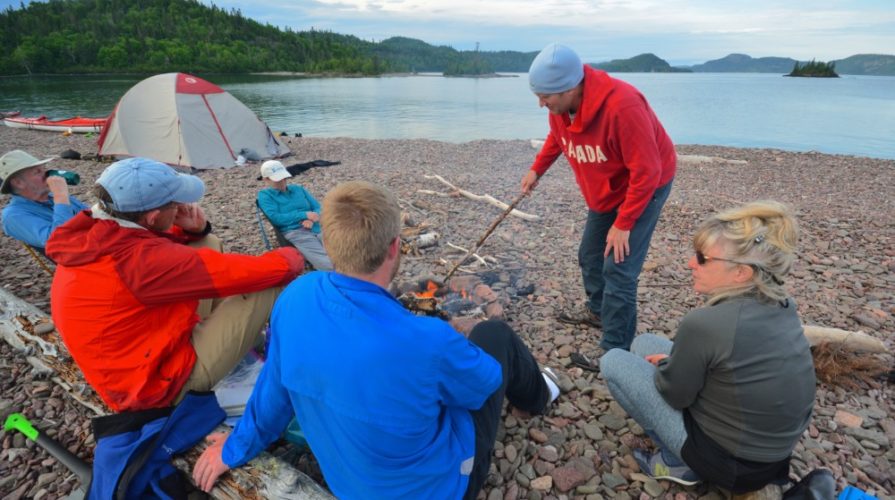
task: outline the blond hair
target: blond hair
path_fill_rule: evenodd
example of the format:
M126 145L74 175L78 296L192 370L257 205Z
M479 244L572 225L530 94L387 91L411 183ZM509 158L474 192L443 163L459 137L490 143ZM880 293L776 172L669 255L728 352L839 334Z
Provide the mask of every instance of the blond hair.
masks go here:
M770 301L782 301L788 296L783 284L793 265L798 237L798 225L789 207L779 202L767 200L753 202L720 212L709 218L700 225L693 238L694 248L701 251L719 242L728 253L724 257L740 264L751 266L754 271L752 280L740 287L722 290L712 296L708 303L715 303L727 297L751 293Z
M325 196L322 206L321 226L325 249L337 271L346 274L355 275L372 273L381 266L386 257L389 246L400 233L400 209L396 197L388 190L363 181L353 181L337 185Z

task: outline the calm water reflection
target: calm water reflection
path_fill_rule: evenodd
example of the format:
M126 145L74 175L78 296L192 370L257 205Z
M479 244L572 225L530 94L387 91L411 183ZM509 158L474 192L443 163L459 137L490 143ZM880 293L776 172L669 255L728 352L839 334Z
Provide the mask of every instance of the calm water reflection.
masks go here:
M869 77L847 76L837 79L784 78L773 74L618 74L644 92L676 143L778 148L801 151L817 151L895 159L895 77ZM201 75L241 99L275 130L310 136L372 138L422 138L455 142L483 139L518 139L541 138L547 133L545 114L527 88L527 77L523 74L504 78L474 79L431 76L364 78L296 78L255 76ZM119 76L0 78L0 110L21 110L25 115L70 116L103 116L109 114L120 96L144 76Z

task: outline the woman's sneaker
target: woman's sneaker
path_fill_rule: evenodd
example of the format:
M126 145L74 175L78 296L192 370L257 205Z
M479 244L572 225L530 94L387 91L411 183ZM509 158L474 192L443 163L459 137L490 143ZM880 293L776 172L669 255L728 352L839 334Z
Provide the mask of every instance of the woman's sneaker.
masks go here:
M673 466L669 466L664 460L661 452L657 452L651 455L646 450L635 449L633 452L634 457L639 466L641 471L655 479L662 479L672 481L682 485L691 486L700 483L701 480L694 471L685 465Z
M600 316L592 312L586 303L581 303L571 309L562 311L557 318L560 322L570 324L582 324L594 327L595 328L602 329L602 324Z

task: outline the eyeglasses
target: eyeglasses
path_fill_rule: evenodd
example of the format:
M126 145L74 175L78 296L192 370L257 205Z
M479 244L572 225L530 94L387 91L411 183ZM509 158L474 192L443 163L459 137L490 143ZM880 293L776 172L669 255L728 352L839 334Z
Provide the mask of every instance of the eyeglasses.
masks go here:
M720 261L729 262L739 264L744 264L744 263L734 260L711 256L707 256L700 251L696 249L695 254L698 265L703 266L708 262L713 260Z

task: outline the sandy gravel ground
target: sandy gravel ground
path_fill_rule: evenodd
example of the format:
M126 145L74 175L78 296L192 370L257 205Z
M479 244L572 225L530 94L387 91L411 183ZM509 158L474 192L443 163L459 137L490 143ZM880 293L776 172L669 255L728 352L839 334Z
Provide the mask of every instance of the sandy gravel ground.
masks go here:
M803 229L799 261L787 284L798 303L804 323L868 332L895 349L895 208L895 161L820 154L686 145L677 148L685 156L655 234L639 291L639 329L673 337L681 316L702 303L689 286L690 235L700 220L713 211L753 199L772 198L793 205ZM498 439L490 479L481 497L491 500L522 498L723 498L723 492L707 485L685 488L651 480L638 471L629 450L643 443L643 431L612 400L601 377L566 365L573 350L592 351L600 331L560 324L554 319L558 310L583 298L575 255L586 212L581 196L565 160L560 160L519 208L543 217L535 222L507 218L479 253L497 258L495 288L506 296L505 314L542 362L562 369L566 392L547 416L524 420L507 415ZM421 140L377 140L294 138L288 141L295 155L287 164L320 159L343 162L337 166L312 169L295 179L320 198L338 182L361 178L393 189L417 221L429 221L442 236L440 245L404 261L399 281L447 272L437 259L455 257L444 243L470 246L499 213L499 209L462 198L441 198L416 192L420 189L443 190L441 185L422 176L437 173L462 188L508 201L518 194L520 180L536 152L527 141L480 141L458 144ZM841 486L853 484L881 498L895 498L895 408L893 387L881 381L853 390L819 384L814 420L794 452L792 475L799 476L816 467L831 468ZM20 355L0 342L0 417L19 410L82 456L90 458L93 444L87 435L89 413L46 380L34 379ZM209 187L203 205L229 250L257 254L264 249L253 211L255 193L261 186L255 165L199 173ZM0 450L0 498L58 498L77 484L71 474L20 436L5 433ZM14 240L2 236L0 282L7 289L48 312L50 280ZM41 158L70 148L83 153L95 152L94 138L0 128L0 151L21 148ZM87 189L106 165L90 161L58 161L57 166L79 172L85 181L73 191L88 201ZM320 479L312 457L281 447L277 450ZM512 293L520 280L534 285L534 292L525 296Z

